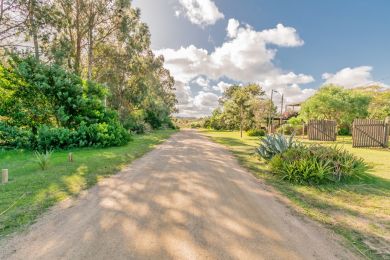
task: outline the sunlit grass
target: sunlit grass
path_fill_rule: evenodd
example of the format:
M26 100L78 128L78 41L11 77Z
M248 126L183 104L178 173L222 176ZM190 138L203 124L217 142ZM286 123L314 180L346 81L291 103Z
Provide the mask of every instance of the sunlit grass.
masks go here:
M152 149L157 144L169 137L175 131L171 130L165 130L155 132L147 135L135 136L133 141L126 146L100 149L76 149L69 151L58 151L53 153L47 170L42 171L37 163L33 152L20 150L10 151L0 150L0 169L5 168L9 169L9 183L5 185L0 185L0 238L31 223L43 212L49 207L62 200L71 196L77 196L83 190L88 188L97 183L98 180L107 176L114 174L131 161L141 156ZM69 152L73 153L74 162L67 162Z
M215 141L226 146L234 153L241 164L251 170L254 175L264 180L289 198L297 210L330 227L344 236L357 251L369 258L390 258L390 156L390 149L378 149L352 148L352 141L350 137L338 138L338 142L320 142L325 145L338 145L365 159L372 167L370 173L353 182L347 184L327 185L315 187L295 185L279 180L269 172L267 165L256 156L255 149L259 142L259 138L245 136L241 140L238 132L221 132L204 130L203 133L210 137ZM301 138L301 141L307 143L312 142Z

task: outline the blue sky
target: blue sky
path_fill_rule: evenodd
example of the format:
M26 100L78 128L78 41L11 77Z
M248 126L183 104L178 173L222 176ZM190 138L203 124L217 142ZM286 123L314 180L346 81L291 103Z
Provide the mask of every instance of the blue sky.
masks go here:
M300 102L313 94L318 87L326 83L334 83L349 88L376 83L385 86L390 85L390 1L382 0L337 0L318 1L302 0L293 1L281 0L247 0L243 1L231 0L135 0L133 4L141 9L142 19L149 25L152 35L152 46L156 53L166 56L166 65L176 79L180 116L199 116L208 115L218 104L218 98L223 90L228 84L255 82L260 84L268 93L273 89L285 93L289 103Z

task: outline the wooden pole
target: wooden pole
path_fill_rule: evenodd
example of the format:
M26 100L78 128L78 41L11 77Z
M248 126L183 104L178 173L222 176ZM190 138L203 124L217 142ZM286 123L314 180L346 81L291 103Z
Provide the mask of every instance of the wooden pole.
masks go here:
M282 120L283 112L284 98L284 94L282 94L281 97L281 104L280 119L279 126L282 130L282 134L284 134L284 126L282 126L283 121Z
M73 162L73 155L74 154L70 153L68 155L68 160L69 162Z
M4 184L8 183L8 169L2 169L2 184Z
M272 125L273 121L272 123L273 119L271 118L272 116L272 109L273 105L272 107L273 103L272 105L273 98L273 94L274 90L271 90L271 94L270 107L269 116L268 129L268 133L271 134L272 132Z

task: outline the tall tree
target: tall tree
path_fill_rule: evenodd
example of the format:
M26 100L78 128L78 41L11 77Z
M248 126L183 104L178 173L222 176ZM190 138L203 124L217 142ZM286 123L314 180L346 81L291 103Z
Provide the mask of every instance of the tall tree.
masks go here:
M238 115L240 133L241 138L242 136L244 120L249 114L250 109L251 105L251 101L258 99L265 94L259 85L253 84L245 86L232 86L225 91L223 96L222 101L227 112L232 113Z

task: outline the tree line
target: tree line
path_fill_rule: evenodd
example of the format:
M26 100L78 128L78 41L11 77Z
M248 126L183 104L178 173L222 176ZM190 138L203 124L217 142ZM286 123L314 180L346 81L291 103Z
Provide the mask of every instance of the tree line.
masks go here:
M151 36L147 25L140 20L140 10L133 7L130 0L0 0L0 53L1 57L0 74L0 145L23 146L38 146L40 142L46 144L41 146L87 146L94 145L105 146L126 143L128 139L125 133L130 131L138 133L161 127L174 127L171 120L171 114L176 111L176 97L174 93L174 80L169 71L163 67L164 59L153 54L150 41ZM52 141L44 141L39 134Z
M282 117L283 121L287 122L287 126L280 127L277 131L284 131L288 134L302 130L302 124L312 119L320 119L335 120L338 125L340 134L349 134L354 119L359 118L367 118L383 120L390 116L390 90L379 86L370 86L351 89L347 89L341 86L331 85L322 86L316 93L301 104L301 108L299 112L287 110L281 116L277 111L276 107L271 100L266 97L263 89L258 85L254 84L250 84L246 86L232 86L227 89L220 100L220 106L213 111L212 115L204 120L204 127L219 130L236 130L245 131L266 129L269 123L269 118Z

